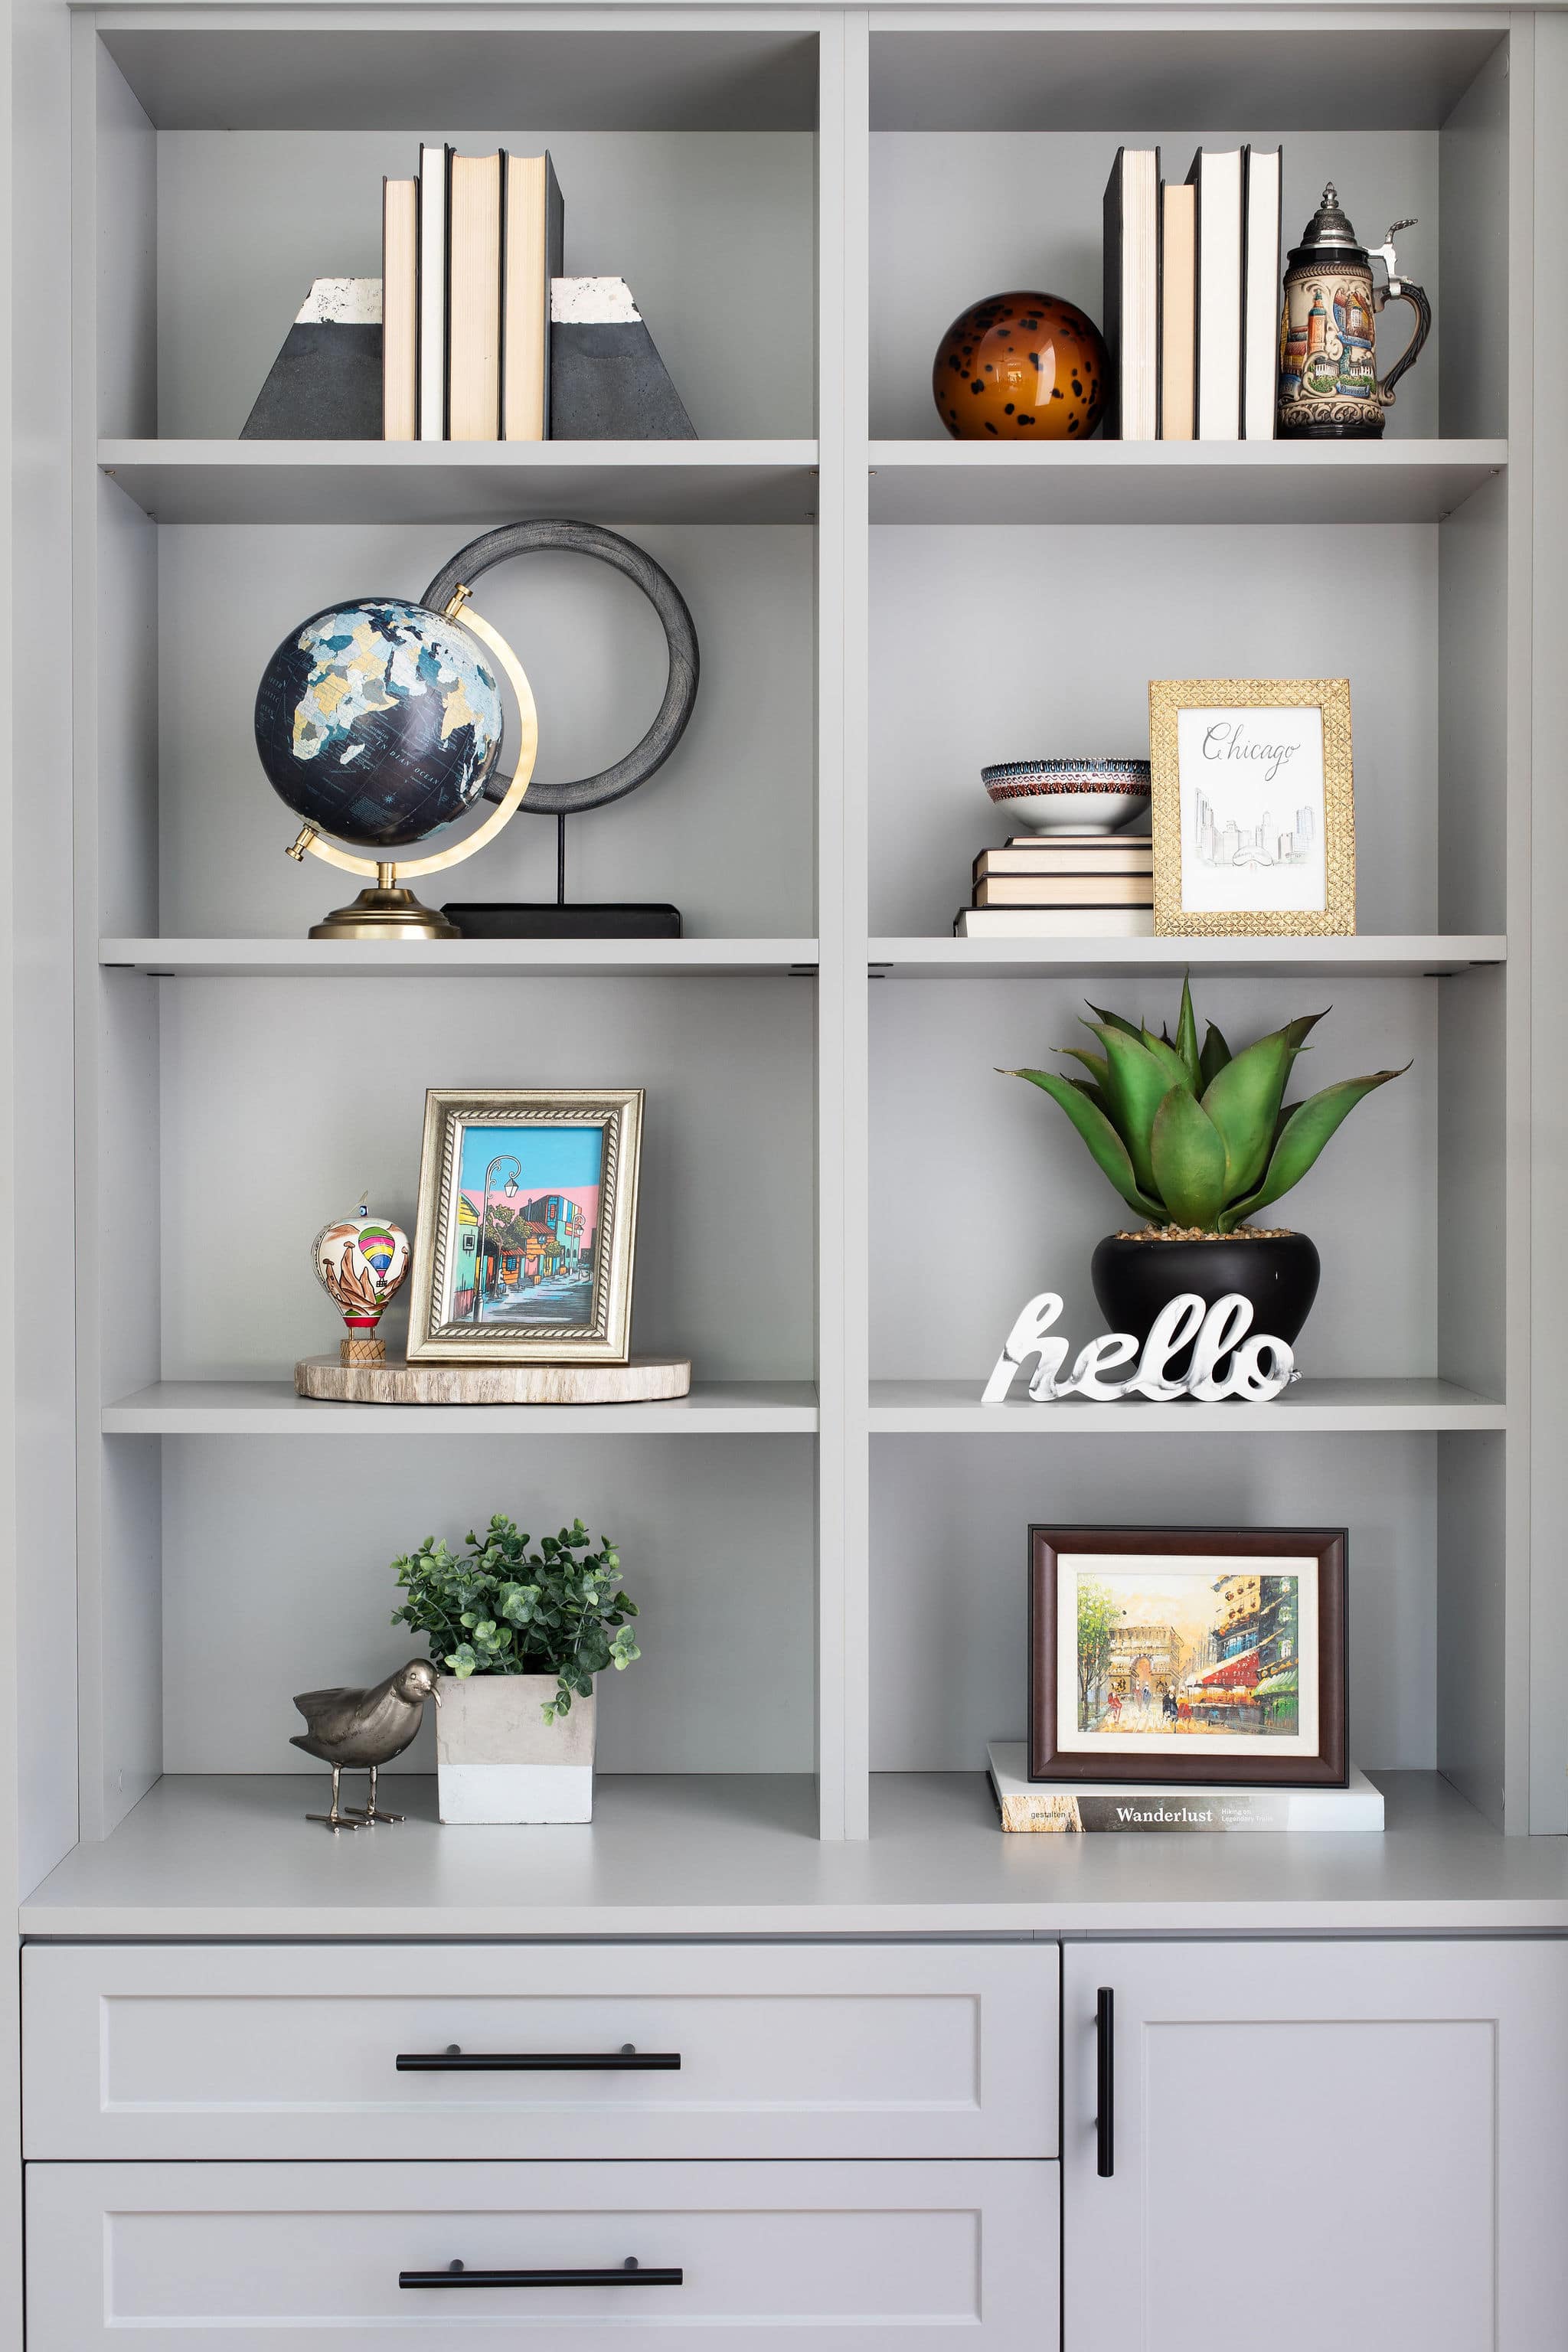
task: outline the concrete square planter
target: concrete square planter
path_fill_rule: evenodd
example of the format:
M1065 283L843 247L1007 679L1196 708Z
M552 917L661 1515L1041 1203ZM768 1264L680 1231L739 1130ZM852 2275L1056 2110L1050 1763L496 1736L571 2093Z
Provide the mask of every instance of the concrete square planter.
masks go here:
M437 1727L439 1816L444 1823L584 1823L592 1819L596 1699L574 1698L570 1715L547 1725L541 1710L556 1694L555 1675L440 1676Z

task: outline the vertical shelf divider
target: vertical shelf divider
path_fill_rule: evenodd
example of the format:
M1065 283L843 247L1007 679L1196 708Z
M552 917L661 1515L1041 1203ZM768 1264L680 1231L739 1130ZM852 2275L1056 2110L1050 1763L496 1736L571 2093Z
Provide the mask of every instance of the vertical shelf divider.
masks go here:
M846 1467L844 1641L851 1669L847 1681L845 1731L846 1835L868 1837L871 1639L869 1580L870 1102L869 992L869 610L870 13L846 14L846 172L844 191L842 363L847 520L844 572L844 637L848 679L844 728L845 810L842 849L846 1003L844 1036L847 1107L841 1197L847 1214L845 1456Z
M1521 192L1534 212L1533 284L1515 282L1511 299L1532 303L1532 378L1536 415L1553 429L1532 437L1531 581L1523 592L1533 623L1532 814L1529 856L1509 913L1521 924L1533 910L1530 967L1542 1018L1521 1042L1522 1087L1512 1127L1561 1151L1568 1047L1560 1010L1568 1001L1568 940L1562 919L1563 877L1568 869L1568 686L1562 657L1568 633L1568 572L1562 556L1568 526L1568 462L1564 454L1559 389L1568 361L1568 332L1559 292L1568 268L1568 149L1561 133L1568 105L1568 18L1552 13L1535 21L1533 186ZM1568 1463L1562 1443L1566 1392L1558 1299L1545 1296L1529 1337L1531 1377L1529 1426L1541 1441L1531 1455L1531 1582L1511 1605L1526 1620L1522 1645L1534 1685L1530 1724L1530 1830L1562 1834L1568 1827L1568 1712L1562 1704L1563 1662L1568 1652L1568 1576L1564 1572L1563 1532L1568 1512ZM1558 1187L1549 1168L1532 1195L1523 1187L1537 1262L1547 1281L1561 1264L1563 1249ZM1521 1269L1528 1301L1531 1260Z
M854 404L855 353L863 338L864 278L846 224L865 170L867 19L827 16L820 32L817 255L818 279L817 921L819 934L817 1154L818 1501L816 1719L820 1837L832 1841L865 1836L864 1721L867 1670L859 1595L864 1584L865 1269L852 1203L864 1198L864 1054L855 1045L863 1023L865 913L855 883L855 812L864 782L855 757L856 715L865 695L852 585L863 565L864 496Z

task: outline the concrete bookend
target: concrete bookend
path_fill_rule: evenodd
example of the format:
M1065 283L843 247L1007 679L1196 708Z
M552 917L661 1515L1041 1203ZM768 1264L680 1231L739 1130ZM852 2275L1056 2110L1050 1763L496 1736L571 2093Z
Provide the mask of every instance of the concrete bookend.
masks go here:
M550 437L553 440L690 440L698 436L626 282L620 278L558 278L552 280Z
M383 337L381 281L379 278L315 279L239 436L245 439L380 440L383 433Z

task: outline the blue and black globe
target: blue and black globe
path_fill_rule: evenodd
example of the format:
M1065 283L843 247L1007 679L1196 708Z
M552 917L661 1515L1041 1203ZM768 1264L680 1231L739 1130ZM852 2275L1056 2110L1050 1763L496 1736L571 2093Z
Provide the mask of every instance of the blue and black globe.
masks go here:
M255 706L255 740L268 779L290 810L321 832L366 849L385 854L417 844L449 825L480 796L500 749L504 717L498 683L479 643L459 624L421 605L374 596L319 612L289 634L267 665Z

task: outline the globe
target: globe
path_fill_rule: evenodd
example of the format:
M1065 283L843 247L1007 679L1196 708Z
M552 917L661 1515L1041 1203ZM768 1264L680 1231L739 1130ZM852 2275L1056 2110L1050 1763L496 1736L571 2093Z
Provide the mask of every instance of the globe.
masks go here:
M319 612L289 633L268 663L257 696L254 721L257 750L270 783L291 811L319 830L381 856L416 844L448 826L480 796L500 748L504 719L498 683L477 640L457 622L425 607L395 598L369 597Z
M943 337L933 363L932 393L944 426L953 437L1030 440L1087 440L1103 415L1109 372L1107 349L1097 328L1081 309L1059 297L1028 291L1010 291L988 297L959 316Z

